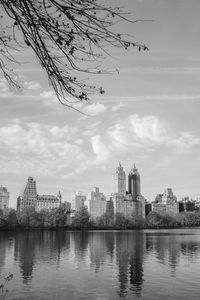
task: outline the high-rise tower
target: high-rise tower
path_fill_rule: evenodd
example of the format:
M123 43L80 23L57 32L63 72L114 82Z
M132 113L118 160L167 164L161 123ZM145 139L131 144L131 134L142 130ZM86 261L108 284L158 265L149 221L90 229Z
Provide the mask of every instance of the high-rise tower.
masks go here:
M18 198L17 202L17 206L19 210L23 210L26 207L32 206L35 207L36 205L37 197L36 182L32 177L28 177L28 179L26 183L24 188L23 188L21 193L19 197Z
M138 196L142 195L141 194L140 189L140 175L134 163L134 167L131 170L128 176L128 190L129 194L131 194L133 198L133 200L136 200Z
M124 170L120 162L119 161L119 165L116 169L116 171L114 175L115 187L115 192L121 194L121 195L125 195L126 193L126 175Z

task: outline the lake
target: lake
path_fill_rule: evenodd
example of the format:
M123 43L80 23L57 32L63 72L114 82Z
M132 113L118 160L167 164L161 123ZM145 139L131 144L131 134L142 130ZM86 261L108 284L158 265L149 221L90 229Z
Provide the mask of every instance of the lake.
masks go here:
M174 230L146 230L124 231L93 231L89 232L49 231L39 231L8 233L0 232L0 284L4 281L4 277L11 273L15 276L6 286L8 293L0 293L0 299L24 299L28 300L81 299L95 299L99 300L114 299L146 299L150 300L165 299L200 299L200 229L178 229Z

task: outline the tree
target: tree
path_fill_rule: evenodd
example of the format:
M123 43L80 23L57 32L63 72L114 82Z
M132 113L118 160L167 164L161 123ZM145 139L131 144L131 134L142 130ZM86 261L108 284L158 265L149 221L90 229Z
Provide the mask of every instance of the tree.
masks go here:
M80 72L84 73L101 74L107 72L100 69L99 62L103 57L103 53L107 55L107 47L112 46L126 49L131 46L137 47L139 51L148 49L146 45L135 42L132 38L128 38L125 34L115 33L115 26L118 22L123 21L134 23L143 20L129 20L120 7L112 7L105 5L99 0L14 0L0 0L0 6L5 13L1 16L0 31L0 68L4 76L12 86L17 86L14 76L6 64L6 59L12 62L16 61L12 55L12 50L26 47L30 47L33 51L38 59L41 66L46 72L50 84L53 88L60 102L64 105L71 107L77 102L88 101L90 93L94 90L104 94L103 89L89 85L79 78Z
M81 228L85 228L89 227L91 223L90 222L90 216L86 207L82 207L81 209L76 212L73 218L72 223L72 227Z
M18 223L23 226L33 227L38 225L36 223L36 218L37 214L35 210L35 207L31 206L30 207L26 207L23 211L19 212L18 213L18 217L17 215L18 221Z

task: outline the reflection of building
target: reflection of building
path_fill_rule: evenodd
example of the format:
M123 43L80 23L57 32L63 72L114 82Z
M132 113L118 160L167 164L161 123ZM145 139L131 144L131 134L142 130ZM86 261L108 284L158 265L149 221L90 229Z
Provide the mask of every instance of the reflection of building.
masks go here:
M136 167L135 166L131 170L128 177L128 193L124 194L125 178L125 173L120 163L119 167L117 167L115 177L115 182L119 182L117 192L112 195L112 198L114 206L114 213L120 213L124 214L125 217L129 217L133 216L138 217L145 217L145 200L143 196L141 195L140 186L140 175Z
M100 266L103 265L103 264L105 260L106 252L105 233L103 232L95 232L95 233L90 235L89 243L90 257L92 267L94 267L96 274L100 270Z
M168 189L165 189L163 194L158 194L155 199L155 202L152 203L152 211L154 211L161 215L163 215L167 214L172 216L176 215L179 211L179 206L177 200L177 198L173 193L171 188L166 188Z
M84 207L86 199L86 197L84 194L83 196L81 192L76 192L75 195L72 196L71 205L71 209L77 211Z
M36 185L36 181L31 177L29 177L26 184L17 200L17 210L18 210L22 211L24 208L29 207L35 207L36 210L39 211L42 209L46 209L49 210L53 208L57 208L60 206L61 200L61 196L60 191L57 197L52 195L38 195L37 192Z
M140 295L142 289L144 272L143 274L143 258L145 249L144 248L145 244L144 240L146 236L140 232L134 231L136 232L120 233L121 232L116 233L116 254L119 271L119 277L118 275L120 286L120 292L119 290L120 297L124 297L128 293L128 289L135 294Z
M85 204L87 206L88 210L89 213L91 217L95 219L95 218L99 217L106 212L106 198L104 194L99 192L99 188L97 187L95 187L93 191L91 191L88 195L87 200Z
M6 188L7 187L0 186L0 209L3 209L1 210L8 208L9 206L9 193Z
M34 232L23 232L21 233L17 233L15 237L15 243L14 256L16 261L19 261L19 265L21 270L23 281L25 283L27 283L32 280L32 277L33 267L35 263L35 251L36 241Z

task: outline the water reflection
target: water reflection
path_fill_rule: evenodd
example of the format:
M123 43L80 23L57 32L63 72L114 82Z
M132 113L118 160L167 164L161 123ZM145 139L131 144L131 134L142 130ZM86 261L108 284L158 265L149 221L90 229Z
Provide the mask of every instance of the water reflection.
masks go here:
M59 267L60 261L60 256L62 251L70 248L70 240L69 236L64 232L54 232L50 231L40 232L20 232L15 234L14 239L15 243L14 244L14 258L15 262L19 265L21 271L23 282L24 284L28 284L32 279L32 275L34 268L35 264L40 265L46 262L52 261L56 262L58 268Z
M125 297L129 289L136 294L140 295L142 289L143 279L143 262L145 239L145 235L140 232L136 231L135 232L123 233L123 232L116 234L116 252L117 262L119 270L119 276L118 274L119 282L119 293L120 297Z
M59 284L63 285L63 290L65 290L66 283L74 289L74 285L78 275L84 289L89 286L88 291L95 284L103 289L107 290L115 288L112 292L116 294L111 298L107 297L106 299L133 298L143 297L144 288L147 281L148 267L147 261L150 262L155 269L159 265L161 269L166 271L168 278L173 277L174 281L180 268L189 262L200 262L200 231L174 231L150 231L97 232L67 232L63 231L23 232L14 233L10 236L0 232L0 275L4 268L9 257L14 254L14 267L19 268L21 274L20 279L25 286L32 286L37 278L38 272L42 272L47 267L50 272L54 272L54 276L59 276ZM51 286L51 275L48 284L48 275L46 279L47 288ZM10 269L9 272L16 272Z

